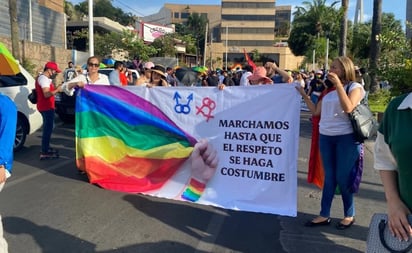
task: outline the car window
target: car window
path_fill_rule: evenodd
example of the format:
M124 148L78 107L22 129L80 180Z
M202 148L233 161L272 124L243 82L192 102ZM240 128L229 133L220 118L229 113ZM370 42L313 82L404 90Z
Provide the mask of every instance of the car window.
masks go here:
M108 76L110 75L111 71L113 71L113 69L99 69L98 72L104 74Z
M0 87L5 87L20 86L27 85L28 82L26 78L22 73L18 73L17 75L0 75Z

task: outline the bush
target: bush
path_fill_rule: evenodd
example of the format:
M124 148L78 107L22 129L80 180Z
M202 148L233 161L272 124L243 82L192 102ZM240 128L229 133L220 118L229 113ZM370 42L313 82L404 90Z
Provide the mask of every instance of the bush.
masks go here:
M383 111L387 108L386 107L392 98L393 97L390 90L382 90L382 89L372 93L370 93L368 97L368 102L372 112L385 112Z
M389 66L382 71L382 76L384 80L388 80L391 87L391 95L393 96L397 96L403 94L408 93L412 91L412 84L411 80L412 72L412 60L406 60L404 64L400 65L393 66Z

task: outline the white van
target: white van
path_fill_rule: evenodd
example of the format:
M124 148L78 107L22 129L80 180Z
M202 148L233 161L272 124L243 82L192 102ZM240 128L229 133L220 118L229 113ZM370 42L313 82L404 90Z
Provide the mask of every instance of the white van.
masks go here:
M16 135L14 146L14 150L17 151L23 147L26 140L26 136L33 133L42 127L42 116L38 111L35 104L32 104L27 98L31 90L35 88L35 80L20 64L20 69L21 73L12 76L8 75L0 75L0 92L5 95L11 98L17 106L18 114L17 122Z

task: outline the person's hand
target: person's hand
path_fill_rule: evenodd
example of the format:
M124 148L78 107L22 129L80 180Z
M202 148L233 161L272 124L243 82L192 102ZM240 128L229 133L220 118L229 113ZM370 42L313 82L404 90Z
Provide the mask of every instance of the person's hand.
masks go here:
M205 184L212 178L215 173L218 163L217 151L213 147L207 140L203 139L196 143L193 150L191 157L191 166L192 172L191 177L204 184Z
M276 63L272 63L271 66L274 71L277 71L278 69L278 67Z
M303 87L299 84L298 83L295 87L295 89L299 92L302 97L308 96L307 95Z
M225 88L225 84L219 84L218 87L219 90L223 90Z
M60 86L57 86L55 90L57 91L55 92L61 92L62 90L62 85L58 85Z
M400 201L396 202L398 203L388 203L388 225L389 229L393 235L399 239L406 241L411 237L412 237L412 230L411 226L408 221L407 216L410 212L404 203Z
M334 85L336 87L340 85L341 86L343 86L343 83L342 85L340 78L337 76L338 75L332 72L329 72L327 76L327 79L331 81Z
M0 165L0 184L5 182L6 180L6 170L4 166L2 165Z
M83 81L79 81L78 83L77 81L77 86L81 88L82 88L86 85L85 84Z

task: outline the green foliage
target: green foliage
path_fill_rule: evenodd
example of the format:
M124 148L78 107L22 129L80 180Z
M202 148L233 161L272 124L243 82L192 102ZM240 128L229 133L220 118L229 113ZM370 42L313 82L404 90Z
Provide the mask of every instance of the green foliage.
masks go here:
M125 30L122 35L114 32L105 34L95 34L95 54L104 57L112 54L112 50L117 49L122 49L128 51L130 57L139 56L140 59L147 61L152 56L156 55L157 51L154 47L147 45L133 33L130 31Z
M394 64L390 67L384 68L384 72L380 75L386 79L382 80L388 80L391 87L391 95L394 96L407 93L412 91L412 84L411 80L412 74L412 60L407 59L403 64Z
M325 39L327 36L330 40L329 49L329 55L332 57L337 54L337 43L339 39L339 21L343 14L343 12L334 7L338 2L333 2L330 6L326 5L326 0L313 0L313 2L306 1L302 3L303 7L299 6L294 13L294 19L292 23L292 29L288 41L289 46L294 55L300 56L304 56L312 58L312 52L315 48L316 52L316 62L324 62L326 50L316 50L317 48L325 48Z
M22 64L23 68L27 70L32 76L37 76L36 69L37 66L30 61L30 59L24 58L23 59Z
M390 91L386 90L379 90L376 92L368 95L368 101L371 111L376 112L383 112L393 96L392 96Z
M94 0L93 11L95 17L106 17L123 25L129 25L135 23L136 17L130 13L124 13L122 9L114 7L111 0ZM84 16L88 16L88 1L86 0L80 3L79 3L73 7L72 3L65 1L65 12L68 16L70 20L80 20Z

